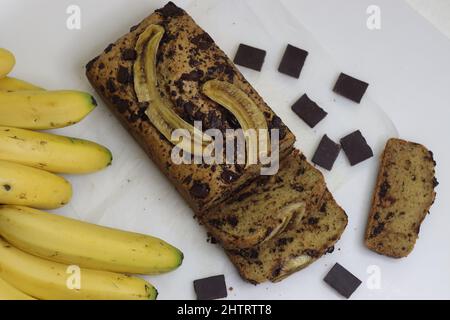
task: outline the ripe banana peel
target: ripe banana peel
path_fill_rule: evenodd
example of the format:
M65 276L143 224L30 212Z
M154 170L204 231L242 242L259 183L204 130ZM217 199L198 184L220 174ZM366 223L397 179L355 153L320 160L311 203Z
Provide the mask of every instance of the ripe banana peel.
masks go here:
M39 87L27 82L16 78L10 77L5 77L1 79L0 80L0 92L3 91L11 92L12 91L18 91L31 90L35 91L40 90L44 90L43 88Z
M258 151L259 135L262 133L258 130L265 130L267 139L262 140L266 142L266 151L270 151L270 143L268 133L268 128L266 120L263 114L252 99L248 95L235 85L232 84L225 81L215 80L209 80L202 87L202 91L207 97L221 105L231 112L235 116L246 136L247 154L247 164L256 164L258 161ZM250 129L254 129L256 134L255 140L249 135Z
M26 252L52 261L69 264L74 264L87 268L137 274L158 274L170 271L181 265L183 258L182 252L160 239L141 234L104 227L25 207L2 205L0 209L0 233L9 243Z
M161 39L164 33L164 28L158 25L150 25L139 37L136 44L136 50L138 54L138 58L134 64L134 85L136 94L140 102L149 102L149 107L146 111L146 113L152 123L165 137L168 140L180 147L187 152L197 155L203 155L203 146L211 142L212 138L185 121L175 112L172 103L166 98L162 97L157 88L156 61L156 56ZM177 129L185 129L190 135L183 136L181 142L172 140L172 132Z
M59 128L69 126L79 122L83 119L95 108L97 104L93 96L87 93L78 91L61 90L61 91L26 90L26 91L0 92L0 125L26 129L41 130Z
M15 64L15 58L13 54L9 51L5 49L1 48L0 49L0 79L5 77L13 68Z
M35 300L34 298L20 291L2 279L0 277L0 300Z
M55 209L65 205L69 202L72 196L72 188L70 183L64 178L43 170L38 169L7 161L0 160L0 203L5 204L30 206L31 207L43 209Z
M128 276L112 272L84 269L71 268L67 265L42 259L19 250L0 238L0 277L19 290L38 299L51 300L151 300L156 299L157 291L151 284L141 278Z
M0 126L0 160L10 161L56 173L65 173L78 174L94 172L102 169L111 164L112 160L112 154L108 149L96 143L86 140L68 137L16 128Z

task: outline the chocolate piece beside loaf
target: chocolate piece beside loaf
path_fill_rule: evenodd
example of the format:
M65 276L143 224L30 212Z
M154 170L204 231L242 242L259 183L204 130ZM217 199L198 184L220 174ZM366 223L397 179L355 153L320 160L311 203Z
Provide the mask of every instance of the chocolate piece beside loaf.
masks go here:
M396 258L406 257L413 249L419 233L421 225L435 199L436 194L434 190L438 183L435 177L435 163L432 153L423 146L419 144L398 139L390 139L387 143L383 154L368 221L365 238L365 242L368 248L380 254Z

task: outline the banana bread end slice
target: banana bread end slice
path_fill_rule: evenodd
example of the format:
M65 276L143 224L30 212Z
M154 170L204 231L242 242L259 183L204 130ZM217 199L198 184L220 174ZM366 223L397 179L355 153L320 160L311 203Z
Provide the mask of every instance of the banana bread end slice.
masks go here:
M390 139L387 143L381 160L381 164L373 197L373 201L366 230L365 241L368 248L380 254L396 258L406 257L413 249L419 233L421 224L429 211L431 206L434 202L436 194L434 190L438 183L435 177L435 163L432 152L422 145L398 139Z
M303 215L294 217L286 229L275 237L253 248L237 250L226 250L228 255L242 277L251 283L256 284L267 281L278 282L298 271L305 268L325 254L333 251L335 243L339 240L347 225L348 219L346 213L336 202L330 192L326 190L319 207Z

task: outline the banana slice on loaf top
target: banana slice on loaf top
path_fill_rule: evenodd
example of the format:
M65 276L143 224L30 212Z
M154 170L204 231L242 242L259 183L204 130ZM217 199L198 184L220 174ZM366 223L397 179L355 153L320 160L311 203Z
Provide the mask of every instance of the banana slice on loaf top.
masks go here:
M207 81L214 80L226 82L245 94L254 104L269 129L279 129L280 141L280 159L290 153L295 139L291 132L267 105L256 91L246 80L233 63L205 31L201 29L184 10L169 2L166 6L156 11L137 25L131 28L130 32L108 46L103 53L88 63L86 72L88 79L109 107L157 165L170 179L190 205L197 213L202 212L224 200L237 189L260 174L261 165L229 164L187 164L175 165L171 159L173 144L167 137L169 132L164 129L167 124L184 122L192 125L196 121L201 121L203 131L214 128L223 132L227 129L236 129L242 126L232 112L203 93L202 88ZM170 110L159 107L152 110L152 101L139 101L136 90L134 68L140 56L136 49L138 40L154 24L158 37L148 37L149 41L159 41L155 55L155 66L148 69L155 72L153 88L157 91L159 100L164 101L164 107L170 106ZM149 118L149 110L153 112L150 116L160 120L152 122ZM166 117L163 122L160 118L161 114ZM155 49L157 44L148 42Z

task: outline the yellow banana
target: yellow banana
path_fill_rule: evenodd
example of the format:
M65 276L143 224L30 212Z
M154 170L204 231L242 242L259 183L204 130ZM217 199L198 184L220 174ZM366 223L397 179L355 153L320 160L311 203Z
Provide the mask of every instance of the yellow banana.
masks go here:
M104 147L96 143L86 140L27 130L9 127L0 126L0 160L15 162L52 172L77 174L93 172L102 169L111 164L112 160L112 155L110 151Z
M13 54L9 51L5 49L1 48L0 49L0 78L2 78L6 76L13 68L15 64L15 58Z
M135 62L133 67L134 75L134 86L137 97L140 102L149 102L151 107L147 108L146 113L152 123L167 140L175 144L191 154L199 155L203 155L203 147L212 141L212 137L204 133L181 118L174 110L172 102L169 99L162 97L157 88L158 87L156 69L156 58L159 45L164 33L164 28L159 25L151 24L139 37L136 44L136 50L138 54L138 58ZM181 141L172 137L172 133L178 129L183 129L185 132Z
M1 79L0 80L0 92L3 91L14 91L33 90L44 90L44 89L27 82L16 78L10 77L6 77Z
M35 300L34 298L20 291L2 279L0 277L0 300Z
M4 204L21 205L44 209L55 209L65 205L69 202L72 196L72 189L71 185L66 179L46 171L34 168L11 162L0 160L0 203Z
M50 300L56 299L61 300L145 300L156 299L157 291L152 285L143 279L110 272L79 268L42 259L19 250L0 238L0 277L19 290L39 299Z
M85 92L73 91L47 91L39 90L37 91L28 91L0 92L0 125L28 129L41 130L59 128L72 125L82 120L95 108L97 104L93 96Z
M184 256L179 250L160 239L141 234L123 231L91 224L25 207L2 205L0 209L0 234L9 242L20 249L31 254L60 263L76 264L88 268L118 272L141 274L157 274L170 271L181 265Z

